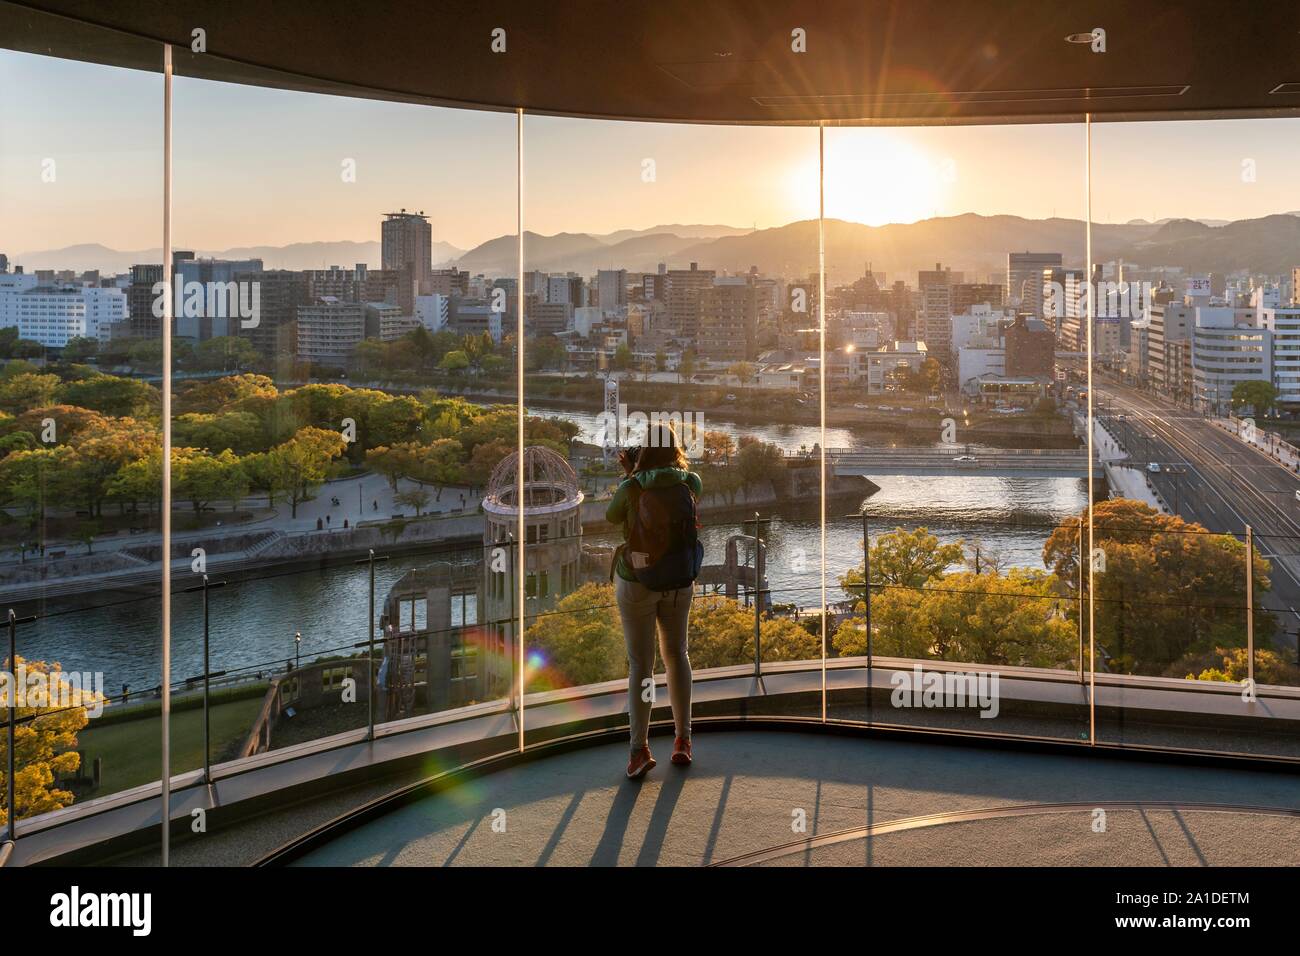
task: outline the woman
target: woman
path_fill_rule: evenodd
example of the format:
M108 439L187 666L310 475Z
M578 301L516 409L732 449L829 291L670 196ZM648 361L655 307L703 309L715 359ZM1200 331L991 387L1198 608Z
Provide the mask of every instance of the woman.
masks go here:
M645 448L621 451L618 458L625 474L607 510L606 520L622 527L625 544L618 549L612 574L629 660L628 696L632 751L626 773L628 779L639 779L656 765L647 743L654 688L655 634L658 629L660 652L665 664L676 733L671 762L685 766L692 762L690 715L692 680L687 644L688 622L693 592L693 584L656 591L639 581L634 569L645 571L646 554L629 548L637 522L636 534L652 536L665 529L644 528L647 516L666 512L637 506L647 490L659 500L685 499L691 525L695 523L695 502L703 491L700 477L692 472L674 429L669 425L652 424ZM690 548L696 547L692 526ZM690 579L699 570L697 558ZM682 485L693 497L681 494Z

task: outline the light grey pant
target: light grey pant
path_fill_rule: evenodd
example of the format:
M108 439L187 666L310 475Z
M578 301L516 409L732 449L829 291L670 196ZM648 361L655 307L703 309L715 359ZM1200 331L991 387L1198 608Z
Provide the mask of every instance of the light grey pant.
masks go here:
M625 580L615 574L615 593L623 628L629 663L628 704L632 751L647 745L648 729L654 698L653 670L655 661L655 635L658 628L660 652L664 661L677 736L689 739L692 685L692 674L688 653L688 621L693 592L691 587L665 592L652 591L638 582Z

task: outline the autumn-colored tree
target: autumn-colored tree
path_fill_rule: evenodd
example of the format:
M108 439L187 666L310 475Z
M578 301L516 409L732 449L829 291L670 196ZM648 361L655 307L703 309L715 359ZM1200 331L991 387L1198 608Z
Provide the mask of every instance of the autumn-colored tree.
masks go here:
M270 450L264 460L254 462L255 475L254 480L260 483L270 481L272 486L286 494L291 505L291 515L296 518L297 506L311 497L320 484L325 480L330 462L344 452L346 444L340 432L317 428L307 427L298 431L292 439Z
M256 415L247 411L231 411L211 414L207 413L186 413L176 418L173 423L173 441L177 447L185 446L205 449L210 452L217 453L229 449L237 455L244 455L266 448L262 426Z
M703 595L695 598L691 610L688 633L690 658L693 666L703 668L753 663L754 657L754 610L721 595ZM790 619L764 617L760 623L762 661L805 660L821 657L820 639Z
M212 501L230 501L233 507L248 491L250 483L238 457L229 448L215 455L201 449L175 448L172 452L172 477L173 491L176 497L190 499L196 516Z
M181 415L191 412L213 414L228 411L264 412L268 403L274 400L278 394L273 382L267 375L243 374L202 382L193 383L177 391L174 403L174 413Z
M1094 505L1092 543L1094 550L1091 599L1097 638L1113 671L1157 675L1189 653L1242 646L1246 643L1245 544L1230 535L1209 533L1203 526L1161 513L1140 501L1114 499ZM1043 550L1043 561L1055 574L1073 603L1079 598L1080 524L1084 548L1088 547L1087 512L1064 521L1050 536ZM1256 646L1267 647L1278 625L1274 615L1258 607L1263 593L1270 589L1270 563L1256 551L1253 564Z
M59 376L51 374L22 373L16 375L0 377L0 409L15 415L32 409L53 404L60 381Z
M161 435L155 426L129 418L107 419L105 427L80 433L72 443L76 453L71 462L70 478L77 499L83 502L89 517L101 517L103 503L110 493L112 480L120 469L133 460L147 456L161 445Z
M1012 569L1004 575L992 570L978 575L965 571L931 577L924 587L886 587L872 593L873 652L880 656L957 661L977 664L1055 668L1071 666L1077 646L1077 631L1064 613L1058 583L1052 575L1030 569ZM868 651L863 617L853 617L841 624L831 642L841 656L862 655Z
M1165 676L1185 677L1191 679L1244 683L1250 676L1248 649L1243 647L1229 648L1217 647L1211 652L1188 656L1171 666ZM1286 661L1274 651L1257 647L1255 651L1254 674L1257 684L1288 686L1300 685L1300 667Z
M17 690L13 678L23 672L27 678L16 712L15 743L14 808L7 805L8 734L0 734L0 825L7 823L9 812L15 812L18 819L63 808L73 802L73 794L56 786L56 775L77 771L80 759L76 750L77 734L88 722L86 710L98 707L104 698L87 689L75 688L65 683L60 665L18 658L15 667L6 659L0 682L0 706L9 706L9 696ZM31 700L31 689L41 683L66 687L66 694L49 694L45 700Z
M93 410L107 416L145 419L156 415L160 407L160 396L158 390L143 380L103 374L98 374L75 381L66 382L57 390L59 401L65 404Z
M552 612L537 617L525 632L525 647L539 655L544 665L530 674L528 680L529 690L575 686L623 678L627 676L627 657L613 587L605 583L586 583L557 602Z
M962 541L941 545L939 539L922 526L910 531L899 527L893 531L880 534L871 546L871 582L873 587L884 586L903 588L919 588L963 559ZM846 573L841 579L841 587L851 594L862 595L863 569L860 565Z

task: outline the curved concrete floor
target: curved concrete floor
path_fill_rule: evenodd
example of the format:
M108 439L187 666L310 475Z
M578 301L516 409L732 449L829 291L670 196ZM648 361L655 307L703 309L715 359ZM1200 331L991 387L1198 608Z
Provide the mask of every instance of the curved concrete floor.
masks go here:
M1093 757L1061 756L810 733L767 730L698 733L696 740L697 763L685 771L668 763L669 739L651 739L660 765L640 784L622 779L626 745L613 743L561 754L493 773L392 811L304 855L297 865L708 865L823 834L924 815L987 808L1066 803L1105 807L1108 801L1255 806L1300 810L1300 777L1283 773L1189 767ZM953 822L788 851L765 865L977 865L990 864L1109 865L1300 864L1300 817L1191 809L1108 809L1105 833L1094 832L1092 809Z

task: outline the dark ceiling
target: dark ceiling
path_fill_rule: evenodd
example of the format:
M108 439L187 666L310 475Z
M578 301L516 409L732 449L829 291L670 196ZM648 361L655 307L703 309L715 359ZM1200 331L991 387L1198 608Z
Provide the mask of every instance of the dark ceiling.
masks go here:
M424 102L615 118L726 123L805 123L823 121L938 123L1073 120L1090 111L1099 119L1291 114L1300 109L1300 4L1255 0L1105 0L1062 3L1049 0L824 0L654 0L647 2L437 0L323 0L240 2L229 0L37 0L0 4L0 47L149 69L159 66L158 40L174 43L176 73L232 81ZM1065 37L1105 30L1105 53ZM194 28L206 30L207 53L189 52ZM504 29L506 52L492 52L493 30ZM805 31L807 52L792 51L794 29Z

